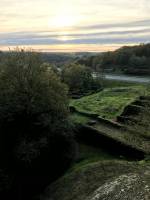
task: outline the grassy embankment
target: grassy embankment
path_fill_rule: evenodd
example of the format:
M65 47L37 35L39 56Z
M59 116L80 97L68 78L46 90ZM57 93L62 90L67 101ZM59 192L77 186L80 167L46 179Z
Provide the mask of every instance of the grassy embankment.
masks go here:
M148 93L146 84L138 84L125 82L113 81L106 81L104 87L105 85L105 89L103 91L87 96L80 98L82 99L75 100L71 100L70 105L73 106L79 111L86 113L98 114L100 116L110 120L114 120L116 117L120 115L125 107L126 106L132 102L141 95L145 95ZM75 122L86 123L89 119L80 115L76 114L75 113L72 117L72 118Z
M86 113L94 113L99 115L100 116L110 120L115 120L115 118L121 114L126 105L130 104L132 102L141 95L146 95L148 94L147 85L145 84L140 84L124 82L116 81L105 81L105 89L102 91L95 94L89 95L77 100L71 100L71 101L70 105L73 106L79 111ZM96 160L118 159L118 158L111 155L102 150L103 149L95 148L93 152L92 147L86 146L84 146L84 150L81 144L79 150L81 155L83 151L82 160L84 161L80 164L85 163L92 162ZM123 132L126 134L121 134L120 131L117 137L116 135L116 139L123 141L128 144L128 142L131 146L133 141L133 146L139 146L139 144L143 146L143 138L139 137L136 136L138 135L132 135L127 132ZM71 120L72 120L77 123L86 124L89 120L90 122L91 118L77 113L75 113L71 115ZM105 127L107 133L111 132L113 131L108 132L107 127ZM115 136L114 133L115 129L112 134ZM147 140L146 143L147 145Z

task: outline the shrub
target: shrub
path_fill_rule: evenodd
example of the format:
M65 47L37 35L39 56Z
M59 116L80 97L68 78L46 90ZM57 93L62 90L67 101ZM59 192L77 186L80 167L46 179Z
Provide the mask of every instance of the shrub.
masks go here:
M67 106L68 102L67 97L67 89L65 85L61 83L59 79L53 71L45 65L42 65L38 55L36 53L26 52L19 52L10 53L5 59L3 63L1 63L0 70L0 124L13 121L19 116L20 121L22 118L33 122L37 125L48 126L53 128L55 122L61 121L66 118L67 114Z
M69 165L73 158L74 154L74 142L71 129L68 120L68 99L67 95L68 91L66 85L62 83L54 71L49 65L43 64L39 54L33 52L18 50L10 52L4 56L2 61L0 64L0 147L1 159L7 168L11 168L17 177L25 177L25 180L32 183L31 179L36 177L37 180L40 177L50 177L49 181L55 178ZM33 184L41 184L43 180L36 183L34 179ZM21 181L25 182L19 178L19 184L22 185Z
M98 78L95 77L95 79L92 74L92 70L90 68L83 65L76 64L72 63L64 68L62 72L62 78L63 82L67 84L71 93L79 94L81 93L85 93L89 91L94 90L101 89L101 80L98 76Z

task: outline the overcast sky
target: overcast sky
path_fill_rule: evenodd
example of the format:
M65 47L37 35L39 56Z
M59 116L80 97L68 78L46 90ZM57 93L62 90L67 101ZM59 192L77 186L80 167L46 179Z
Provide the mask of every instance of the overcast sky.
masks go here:
M150 42L150 0L52 0L0 0L0 49L7 49L10 47L19 46L30 47L34 49L46 51L105 51L114 49L124 45L131 45Z

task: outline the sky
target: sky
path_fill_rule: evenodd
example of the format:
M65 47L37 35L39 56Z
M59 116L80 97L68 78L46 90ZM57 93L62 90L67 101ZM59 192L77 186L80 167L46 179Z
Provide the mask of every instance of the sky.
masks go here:
M17 47L15 46L35 49L38 51L63 52L88 51L97 52L110 51L125 45L135 45L141 43L146 43L150 42L150 0L0 0L0 50L6 50Z

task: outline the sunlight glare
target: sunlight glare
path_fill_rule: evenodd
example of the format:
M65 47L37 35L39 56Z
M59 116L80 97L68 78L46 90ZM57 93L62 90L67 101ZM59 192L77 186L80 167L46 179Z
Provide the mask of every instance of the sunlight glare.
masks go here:
M51 26L57 28L58 28L73 27L77 22L78 21L76 17L72 15L73 16L65 14L61 14L55 17L51 20L50 21L49 26Z

